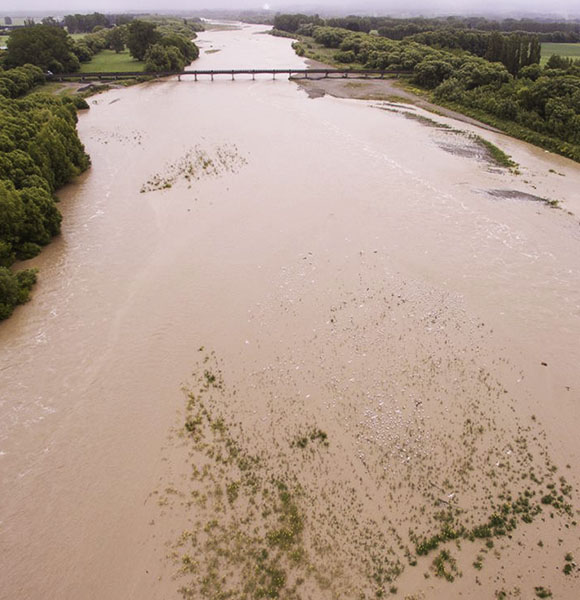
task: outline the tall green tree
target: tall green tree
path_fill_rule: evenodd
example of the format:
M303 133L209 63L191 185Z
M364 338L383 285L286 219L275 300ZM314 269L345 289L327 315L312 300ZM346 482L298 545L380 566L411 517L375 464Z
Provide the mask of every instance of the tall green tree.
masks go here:
M49 25L35 25L28 27L20 28L13 31L7 41L7 49L4 61L7 67L16 67L28 64L32 64L53 72L74 72L79 70L80 64L72 49L72 40L62 28Z
M183 35L173 33L163 36L159 43L163 46L168 47L176 47L182 54L185 60L185 64L188 64L199 57L199 50L197 46Z
M0 320L8 318L12 313L16 305L25 303L29 297L30 291L36 280L36 272L32 270L21 271L15 274L5 267L0 267Z
M145 70L148 72L175 72L182 71L186 64L186 60L181 52L174 46L165 46L159 43L149 48L145 56Z
M148 49L161 40L161 34L157 31L156 24L139 20L133 20L128 26L127 46L132 56L138 60L143 60Z
M117 26L109 31L108 35L108 39L109 47L117 53L119 53L123 51L125 47L125 34L124 27Z
M70 33L85 33L92 32L96 26L106 27L110 27L109 19L103 14L95 12L95 13L86 15L78 14L64 16L64 24L69 32Z

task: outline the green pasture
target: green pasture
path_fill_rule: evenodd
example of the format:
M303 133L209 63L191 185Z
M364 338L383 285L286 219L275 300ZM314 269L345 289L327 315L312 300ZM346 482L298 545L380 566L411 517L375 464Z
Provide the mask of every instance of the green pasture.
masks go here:
M541 60L540 64L544 65L550 57L554 54L569 58L580 59L580 43L541 43Z
M103 50L95 55L91 61L81 64L81 73L93 72L96 73L119 72L135 72L144 70L144 62L137 61L130 55L128 50L118 53L112 50Z

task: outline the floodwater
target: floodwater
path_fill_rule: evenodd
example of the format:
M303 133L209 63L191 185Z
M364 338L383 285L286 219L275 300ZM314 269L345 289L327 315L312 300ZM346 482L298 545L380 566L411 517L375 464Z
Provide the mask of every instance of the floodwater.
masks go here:
M355 424L368 432L364 444L387 444L389 426L376 407L393 397L410 395L417 406L434 394L445 403L445 383L422 377L421 365L461 359L465 365L449 376L472 395L468 375L485 365L510 393L510 412L540 423L550 455L576 487L580 470L580 226L579 166L507 137L437 117L438 122L479 134L500 146L520 164L520 175L488 165L466 136L434 128L373 103L324 97L313 100L292 81L242 77L235 79L167 81L104 93L90 98L91 110L80 115L79 132L93 163L90 171L60 192L64 233L30 264L41 269L33 299L0 328L0 598L178 598L165 557L171 535L180 533L178 517L165 530L152 527L158 515L148 495L179 466L179 453L167 438L185 404L181 390L197 367L200 346L216 353L229 377L243 390L267 390L273 404L244 405L238 393L236 408L260 416L262 431L278 427L268 409L298 421L302 412L311 410L333 436L346 440ZM202 33L197 68L303 67L287 40L260 34L262 26L245 26L239 30ZM359 438L340 447L344 456L363 458ZM571 583L547 581L564 598L573 598ZM276 398L291 391L302 403L277 407ZM386 309L381 303L392 296L404 300ZM422 571L407 589L421 590ZM533 197L560 201L556 209ZM360 399L347 409L345 398ZM445 416L432 418L443 427Z

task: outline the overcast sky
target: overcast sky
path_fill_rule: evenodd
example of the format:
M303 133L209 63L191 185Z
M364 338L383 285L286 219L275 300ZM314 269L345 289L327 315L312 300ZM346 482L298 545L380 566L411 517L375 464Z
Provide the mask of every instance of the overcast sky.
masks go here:
M529 14L559 14L580 16L580 0L498 0L412 0L322 0L85 0L1 0L0 16L12 13L39 12L51 13L74 12L84 13L96 11L103 12L121 12L125 10L146 11L177 9L182 10L217 9L225 8L236 9L261 9L267 7L274 11L284 11L289 8L307 10L319 9L327 11L335 7L340 12L348 11L352 13L376 12L380 14L411 13L434 13L459 14L463 13L478 14L485 12L509 13L518 12Z

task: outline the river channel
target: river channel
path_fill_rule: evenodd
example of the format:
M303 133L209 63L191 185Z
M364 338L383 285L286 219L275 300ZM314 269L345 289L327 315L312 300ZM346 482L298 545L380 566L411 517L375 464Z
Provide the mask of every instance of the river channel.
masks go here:
M548 456L576 491L580 477L580 169L577 164L508 137L386 101L313 98L285 77L164 80L95 95L79 118L79 132L93 163L91 169L59 193L64 232L30 264L41 270L33 298L0 328L0 599L180 598L176 566L167 558L185 525L184 502L158 501L159 490L184 483L184 446L175 428L183 423L186 387L215 359L234 395L215 400L225 418L242 424L245 436L267 452L311 423L328 433L330 462L324 463L323 449L313 451L299 484L321 502L319 517L305 508L311 531L320 522L320 538L333 551L331 581L305 581L303 598L353 598L359 589L371 594L366 571L348 565L367 547L341 538L386 521L401 547L407 545L408 518L420 522L419 499L440 488L468 514L487 484L465 479L465 491L442 472L463 455L466 409L500 435L472 443L474 472L496 451L512 457L523 430L543 444L529 453ZM468 561L454 584L424 576L432 560L398 573L400 596L491 598L490 591L543 585L572 600L575 584L558 573L566 550L580 554L577 528L542 523L543 551L532 533L513 534L515 546L477 573ZM263 34L265 27L244 25L240 29L201 33L198 69L304 67L287 40ZM474 132L498 145L519 164L519 174L490 164L471 136ZM337 510L356 505L361 521L356 531L337 513L333 535L324 519L333 510L324 490L336 489ZM427 116L452 129L436 127L404 113ZM398 484L380 488L378 471ZM489 578L491 588L477 587L475 577ZM309 539L304 542L312 557L318 547ZM352 484L353 498L339 495ZM559 201L556 209L540 199Z

